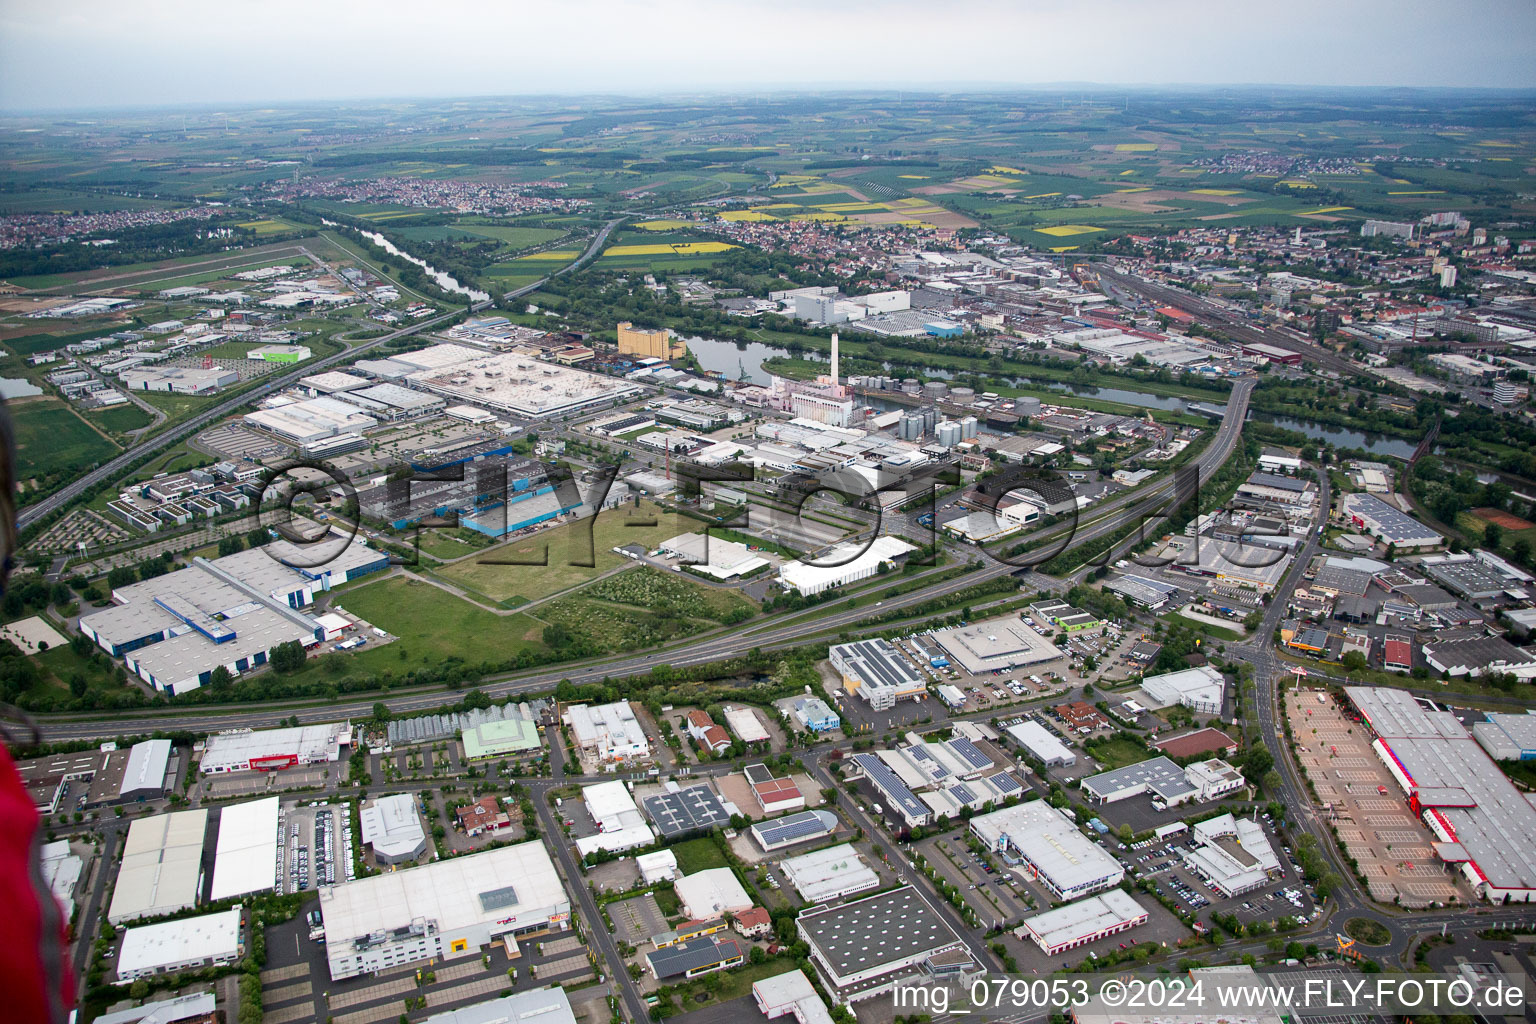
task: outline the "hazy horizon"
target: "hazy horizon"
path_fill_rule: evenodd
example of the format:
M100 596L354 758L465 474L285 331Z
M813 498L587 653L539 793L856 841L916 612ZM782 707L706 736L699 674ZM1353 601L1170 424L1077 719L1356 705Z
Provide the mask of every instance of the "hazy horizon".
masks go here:
M1061 0L1014 3L986 0L966 6L964 20L911 0L831 6L788 0L766 14L752 6L685 0L658 0L642 7L619 0L573 0L558 8L487 8L460 0L424 9L395 0L322 4L233 2L215 7L174 0L122 5L93 0L59 6L30 0L0 0L0 108L9 113L72 110L598 96L670 97L755 92L1089 89L1322 88L1535 89L1536 5L1522 0L1483 0L1454 7L1427 0L1368 0L1346 5L1315 0L1241 11L1205 0L1106 0L1090 9Z

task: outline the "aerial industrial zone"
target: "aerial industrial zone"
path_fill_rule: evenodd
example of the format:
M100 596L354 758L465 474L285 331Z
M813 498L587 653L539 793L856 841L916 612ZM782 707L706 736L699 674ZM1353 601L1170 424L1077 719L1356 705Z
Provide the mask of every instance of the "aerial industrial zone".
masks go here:
M1391 107L1293 114L1281 97L1222 100L1223 116L1183 121L1178 101L906 98L890 112L860 98L700 107L621 101L590 115L487 101L411 109L62 118L17 115L0 121L0 384L14 437L18 547L3 597L0 687L31 728L11 730L10 758L39 818L40 871L65 925L68 983L82 1023L436 1024L907 1020L903 986L1149 972L1184 980L1258 972L1448 972L1481 985L1533 972L1536 886L1536 417L1536 145L1527 105ZM1040 1005L1004 1019L1194 1023L1215 1018L1173 1008L1105 1016ZM1251 1009L1252 1024L1347 1019ZM1393 1017L1355 1006L1351 1023Z

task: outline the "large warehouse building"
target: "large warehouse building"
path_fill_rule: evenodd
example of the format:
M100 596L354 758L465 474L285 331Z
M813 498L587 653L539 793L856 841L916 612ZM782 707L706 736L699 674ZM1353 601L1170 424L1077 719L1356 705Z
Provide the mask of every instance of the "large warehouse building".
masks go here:
M1409 798L1409 805L1439 839L1434 848L1442 860L1457 867L1478 894L1491 901L1531 902L1536 896L1536 807L1521 793L1451 712L1428 712L1407 692L1395 689L1350 686L1346 692L1376 736L1372 746Z
M797 931L810 948L811 960L835 1001L842 1005L879 996L907 977L924 970L933 974L960 973L975 964L960 938L911 885L903 887L843 904L823 906L802 912L796 920Z
M1175 705L1181 705L1201 714L1218 715L1222 713L1225 691L1225 678L1219 670L1207 665L1145 677L1138 688L1138 696L1141 702L1155 711Z
M875 638L829 647L829 660L832 667L839 672L845 692L860 696L875 710L889 710L897 701L905 699L921 699L926 693L926 678L887 640Z
M869 542L849 542L835 547L815 558L816 565L797 560L784 563L779 570L779 582L786 591L796 591L807 597L876 575L882 565L889 565L917 548L895 536L880 536Z
M981 674L1047 662L1062 657L1062 651L1016 617L1006 617L939 630L932 634L932 639L948 654L950 659L972 674Z
M1046 767L1067 767L1075 765L1076 755L1057 735L1036 721L1025 721L1007 727L1005 732L1031 756L1039 761Z
M882 882L878 873L867 864L851 844L841 844L784 860L780 866L786 878L806 902L811 904L826 902L879 886Z
M121 983L208 966L215 966L234 962L244 953L242 908L237 906L221 912L131 928L125 931L117 966L117 979Z
M427 959L469 956L502 935L520 936L569 928L570 903L543 843L533 841L355 880L345 885L322 888L320 894L329 970L335 981Z
M1117 934L1146 923L1149 918L1148 912L1130 896L1117 888L1025 919L1016 932L1017 937L1031 939L1048 955L1052 956Z
M284 541L212 560L196 556L189 567L113 590L113 606L80 617L80 631L156 689L170 694L183 693L209 683L214 670L222 666L235 675L266 665L273 646L296 641L308 648L325 640L325 629L303 610L322 592L388 566L388 556L356 539L334 534L301 548ZM314 568L290 568L314 563L326 559Z
M970 831L984 844L1023 874L1040 882L1058 899L1069 900L1117 886L1124 876L1124 868L1114 857L1088 839L1064 813L1041 799L971 818Z
M644 389L634 383L540 361L522 350L493 354L448 344L390 357L397 361L431 364L409 375L407 382L414 387L437 394L454 403L466 403L524 418L541 418L568 414L642 394Z
M350 744L350 727L347 722L263 730L236 730L212 735L206 740L200 761L200 770L207 775L247 770L270 771L311 764L335 762L339 760L341 747Z
M220 811L215 862L209 900L213 902L250 893L270 891L276 887L278 849L279 797L270 797L225 807Z
M1394 545L1398 550L1408 550L1437 547L1444 543L1444 537L1415 519L1375 495L1367 493L1348 493L1339 498L1339 514L1354 526L1386 544Z
M195 907L202 884L202 854L209 812L205 808L136 819L130 825L107 918L113 925L141 918L160 916Z

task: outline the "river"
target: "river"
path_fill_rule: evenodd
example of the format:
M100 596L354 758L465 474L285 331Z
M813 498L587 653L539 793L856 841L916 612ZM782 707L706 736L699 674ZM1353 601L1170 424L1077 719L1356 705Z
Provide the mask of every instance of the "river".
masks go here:
M1316 440L1332 443L1337 448L1360 449L1376 455L1389 456L1405 460L1411 457L1416 447L1416 443L1395 437L1323 425L1312 421L1257 412L1251 412L1250 418L1305 435Z
M412 263L422 269L438 288L446 292L463 295L475 302L483 302L491 300L488 293L466 287L448 273L438 270L423 260L401 250L380 233L359 230L360 233L372 243L392 255ZM333 227L340 226L333 222L322 220L323 224Z

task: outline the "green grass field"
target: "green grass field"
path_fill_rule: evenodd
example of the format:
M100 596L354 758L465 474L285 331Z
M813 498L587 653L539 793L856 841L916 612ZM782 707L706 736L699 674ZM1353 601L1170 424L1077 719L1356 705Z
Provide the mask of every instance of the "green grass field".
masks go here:
M112 433L121 433L141 428L152 423L152 416L137 406L130 403L101 410L93 410L85 413L86 418L102 429Z
M483 558L537 563L545 560L549 564L494 564L478 559L468 559L441 570L438 576L508 607L540 599L589 581L629 560L613 552L612 548L635 542L653 548L662 541L703 526L696 521L661 512L655 504L642 500L638 506L626 506L524 537L488 549ZM596 561L596 566L571 565L572 562Z
M353 659L353 671L377 672L387 668L399 672L456 657L474 663L505 660L529 649L543 649L541 635L544 625L523 614L500 616L492 614L427 583L399 578L369 583L341 594L338 603L348 611L397 636L399 641L358 652Z
M10 408L15 435L20 478L24 479L38 473L53 472L65 467L83 467L103 460L117 453L117 447L92 428L67 406L55 400L48 399L15 404Z
M669 847L677 859L678 869L681 874L688 874L707 869L727 866L727 860L709 837L698 837Z
M1150 756L1144 744L1116 736L1107 739L1095 741L1085 748L1104 770L1108 770L1139 762Z

